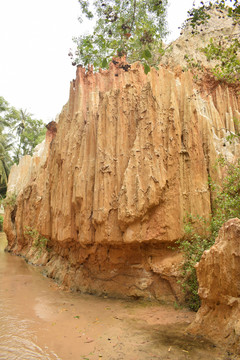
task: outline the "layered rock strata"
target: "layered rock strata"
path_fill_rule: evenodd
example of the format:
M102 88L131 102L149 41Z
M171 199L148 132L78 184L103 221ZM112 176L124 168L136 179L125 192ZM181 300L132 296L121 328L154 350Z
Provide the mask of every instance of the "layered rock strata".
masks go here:
M239 153L239 144L226 142L227 130L236 131L237 123L236 119L240 119L238 94L233 88L218 84L209 93L195 84L191 72L171 71L161 66L158 71L153 69L146 77L141 64L133 64L130 70L125 72L112 64L109 70L93 74L78 66L76 79L71 84L69 101L63 109L57 126L49 126L46 143L42 144L33 158L23 158L18 167L14 166L9 180L8 195L18 192L16 205L6 210L4 227L8 237L10 251L23 255L32 262L44 265L48 274L71 288L88 292L111 295L155 298L166 301L179 300L182 295L178 284L181 255L168 247L183 236L183 220L186 213L197 214L207 217L211 211L211 196L208 184L208 175L217 180L220 175L215 165L219 152L232 161ZM32 246L36 234L47 239L49 252Z
M230 220L224 224L220 231L215 243L209 250L205 251L200 261L196 267L199 286L199 295L201 299L201 307L197 314L196 319L189 329L192 333L199 333L215 341L215 342L224 344L229 350L234 350L240 355L240 281L240 219L236 218Z

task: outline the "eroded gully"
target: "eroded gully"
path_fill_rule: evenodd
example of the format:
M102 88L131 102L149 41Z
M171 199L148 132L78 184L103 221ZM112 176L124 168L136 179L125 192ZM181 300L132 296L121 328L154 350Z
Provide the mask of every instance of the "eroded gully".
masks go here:
M170 359L174 360L189 359L225 359L225 356L218 347L200 338L193 338L185 333L186 326L193 320L195 315L187 310L176 310L168 306L138 302L118 300L73 293L61 290L54 282L41 274L41 268L34 267L26 263L23 259L4 252L7 241L3 232L0 236L0 360L34 359L49 360L55 359L68 360L145 360L157 359L161 360Z

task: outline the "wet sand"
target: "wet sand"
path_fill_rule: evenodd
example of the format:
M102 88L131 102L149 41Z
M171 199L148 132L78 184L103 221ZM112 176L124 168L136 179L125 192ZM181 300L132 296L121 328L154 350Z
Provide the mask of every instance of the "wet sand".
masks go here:
M174 360L188 359L203 360L232 359L211 343L199 338L193 338L185 333L186 327L193 321L195 314L185 309L176 310L170 306L138 301L126 301L68 292L61 289L51 280L41 274L42 268L29 265L21 258L2 252L6 244L3 233L0 240L0 360L27 359L34 359L89 360L149 360L153 359L163 360L167 359Z

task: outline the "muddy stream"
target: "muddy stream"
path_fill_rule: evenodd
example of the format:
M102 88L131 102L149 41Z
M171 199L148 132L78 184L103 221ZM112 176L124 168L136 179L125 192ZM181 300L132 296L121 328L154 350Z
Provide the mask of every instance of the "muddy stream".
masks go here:
M127 301L104 298L68 292L60 289L52 280L45 277L41 274L41 267L34 267L28 264L22 258L3 252L7 242L3 233L0 237L0 360L10 360L21 359L25 360L32 359L50 360L54 359L69 360L129 360L172 359L176 360L187 359L230 359L220 349L209 342L200 338L193 338L185 333L186 326L194 319L195 314L185 309L176 310L169 306L136 301Z

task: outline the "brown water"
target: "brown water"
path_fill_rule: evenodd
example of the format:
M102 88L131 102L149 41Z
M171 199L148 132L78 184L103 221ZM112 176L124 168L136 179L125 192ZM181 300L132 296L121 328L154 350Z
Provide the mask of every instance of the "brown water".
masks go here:
M167 306L151 305L139 302L131 302L71 293L62 290L51 280L41 274L41 268L37 268L27 264L23 259L3 252L6 242L2 233L0 241L0 360L33 359L50 360L54 359L69 360L157 360L206 359L229 359L210 343L184 335L185 328L193 319L195 315L187 310L176 310Z

